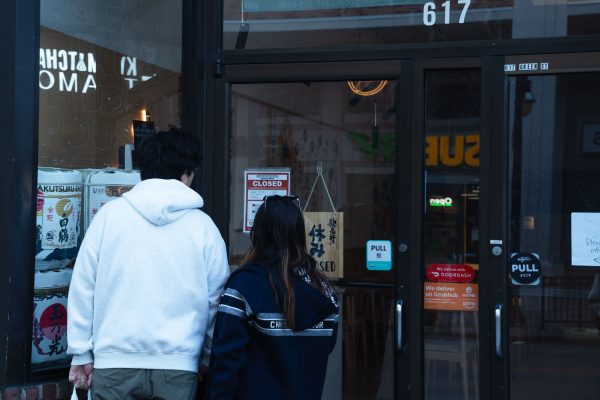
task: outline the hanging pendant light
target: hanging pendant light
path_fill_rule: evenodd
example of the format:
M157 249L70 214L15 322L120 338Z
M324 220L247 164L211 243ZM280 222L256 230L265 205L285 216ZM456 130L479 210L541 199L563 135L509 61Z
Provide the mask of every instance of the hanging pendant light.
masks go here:
M388 81L386 80L381 80L379 81L348 81L347 83L351 91L356 94L360 96L372 96L380 92L387 85Z

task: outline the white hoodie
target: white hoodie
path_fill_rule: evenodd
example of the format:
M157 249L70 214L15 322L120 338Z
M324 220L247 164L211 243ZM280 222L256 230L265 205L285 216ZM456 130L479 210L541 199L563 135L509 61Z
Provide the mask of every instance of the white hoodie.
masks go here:
M121 198L108 203L102 207L94 218L80 247L72 278L68 299L68 353L73 355L72 365L81 365L93 362L95 368L129 368L197 371L200 353L202 348L202 362L208 365L214 320L222 288L229 273L225 244L218 230L210 218L199 209L204 202L196 192L177 180L148 179L141 182Z

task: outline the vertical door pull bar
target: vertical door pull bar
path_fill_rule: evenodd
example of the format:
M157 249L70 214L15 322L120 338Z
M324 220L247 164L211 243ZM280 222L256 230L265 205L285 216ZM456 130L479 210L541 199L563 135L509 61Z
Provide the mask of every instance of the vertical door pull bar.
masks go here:
M403 299L398 299L396 303L396 346L398 351L402 351L403 331L402 320L403 320L402 316L403 308Z
M498 358L502 358L502 324L502 304L496 304L494 313L495 323L495 345L496 355Z

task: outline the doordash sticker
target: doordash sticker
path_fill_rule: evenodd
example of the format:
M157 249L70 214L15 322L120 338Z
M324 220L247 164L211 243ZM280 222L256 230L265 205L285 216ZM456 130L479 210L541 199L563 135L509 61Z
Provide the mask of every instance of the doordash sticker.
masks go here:
M464 264L430 264L426 270L426 276L428 280L438 282L470 282L474 280L476 276L476 272L470 265Z

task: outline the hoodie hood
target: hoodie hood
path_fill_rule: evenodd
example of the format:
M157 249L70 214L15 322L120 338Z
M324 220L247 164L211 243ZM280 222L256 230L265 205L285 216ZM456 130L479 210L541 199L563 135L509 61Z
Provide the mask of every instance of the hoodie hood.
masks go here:
M137 212L154 225L165 225L173 222L179 219L192 209L197 209L203 207L203 200L200 195L179 180L151 179L147 179L137 184L128 192L122 196Z
M338 309L331 301L331 300L314 287L308 284L295 274L292 274L292 280L295 293L295 324L294 331L301 331L312 327L327 318L338 313ZM281 292L282 297L285 292Z

